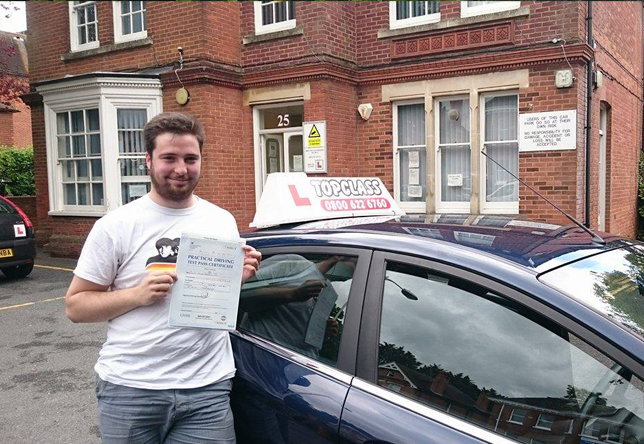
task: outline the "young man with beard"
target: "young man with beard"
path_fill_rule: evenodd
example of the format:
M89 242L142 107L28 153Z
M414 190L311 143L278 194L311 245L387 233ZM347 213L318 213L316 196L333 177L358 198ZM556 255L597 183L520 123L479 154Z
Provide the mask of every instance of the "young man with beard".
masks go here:
M104 444L173 443L235 443L235 437L229 395L235 370L228 332L208 329L173 328L168 326L169 290L177 278L173 263L147 260L158 256L157 240L179 238L182 231L209 233L225 238L235 238L239 236L234 218L230 213L193 195L201 173L201 157L204 135L202 126L192 117L177 113L163 113L150 120L143 130L147 165L152 184L151 193L106 215L96 222L86 241L66 297L66 314L74 322L109 322L107 338L95 367L100 429ZM250 246L245 246L243 282L254 276L262 256Z

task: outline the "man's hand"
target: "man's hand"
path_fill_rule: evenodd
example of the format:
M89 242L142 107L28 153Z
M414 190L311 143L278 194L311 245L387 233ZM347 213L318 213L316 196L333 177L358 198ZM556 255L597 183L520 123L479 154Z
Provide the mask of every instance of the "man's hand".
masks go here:
M153 271L147 274L135 288L138 302L143 306L151 305L165 298L172 284L177 280L177 276L174 271L165 270L161 271Z
M326 282L324 280L316 279L314 280L308 280L298 286L292 289L292 293L289 299L292 302L302 302L318 296L321 292L326 286Z
M244 258L244 262L242 278L242 284L255 275L259 267L261 261L262 254L253 247L249 245L244 245L243 247L245 255Z

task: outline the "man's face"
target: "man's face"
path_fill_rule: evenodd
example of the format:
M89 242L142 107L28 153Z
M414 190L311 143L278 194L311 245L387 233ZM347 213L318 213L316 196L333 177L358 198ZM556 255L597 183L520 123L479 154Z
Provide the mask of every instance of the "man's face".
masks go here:
M155 148L151 156L146 153L146 161L150 174L153 190L160 198L170 204L186 202L192 197L192 193L198 182L200 176L201 158L197 137L188 134L180 135L169 133L163 133L156 138Z

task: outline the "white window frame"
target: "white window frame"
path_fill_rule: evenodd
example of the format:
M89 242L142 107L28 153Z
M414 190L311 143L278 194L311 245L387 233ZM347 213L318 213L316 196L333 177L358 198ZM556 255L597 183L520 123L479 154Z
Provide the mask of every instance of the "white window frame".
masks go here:
M162 111L162 96L161 83L158 79L144 78L104 77L100 78L78 79L36 87L37 91L43 96L47 153L48 186L49 190L49 216L84 216L99 217L121 206L121 189L119 165L117 118L117 109L146 109L148 120ZM104 205L92 206L82 205L65 205L62 180L62 164L58 163L56 113L98 107L99 112L103 174Z
M264 25L262 22L262 5L261 1L254 1L255 33L257 35L265 34L275 32L291 29L296 27L296 17L285 21ZM274 2L272 5L274 10Z
M519 215L519 209L520 195L516 202L487 202L486 198L487 194L486 184L487 164L487 158L481 154L480 157L480 182L479 186L480 192L480 202L481 214L504 214ZM479 129L480 129L479 140L480 149L484 149L486 143L485 138L485 99L490 97L513 96L517 96L517 126L519 121L519 106L518 90L483 93L479 95L480 122ZM519 137L518 125L517 127L517 137ZM520 163L520 152L519 154L519 165ZM517 189L519 189L519 184L517 183ZM518 147L518 138L516 141ZM506 142L514 142L512 141L503 141Z
M523 409L512 409L512 410L508 419L507 422L515 424L523 425L527 416L527 411ZM517 421L512 419L516 410L519 410L524 412L523 420L520 422Z
M81 51L98 48L100 46L99 37L98 5L96 1L89 2L81 6L83 7L94 5L96 17L95 25L96 23L96 41L80 44L78 38L78 28L76 16L77 16L77 7L74 6L74 1L68 2L69 8L70 34L70 44L72 52Z
M421 25L425 24L436 23L440 21L440 12L417 17L412 17L405 19L396 19L396 1L389 1L389 24L390 29L399 29L408 27Z
M147 38L147 27L142 31L135 33L133 32L129 34L123 34L122 19L121 21L122 11L122 1L113 1L113 12L114 34L114 43L120 43L127 42ZM147 8L143 7L142 11L147 11ZM143 12L144 15L147 12ZM131 15L131 11L129 14Z
M427 204L426 204L429 187L427 183L427 177L419 177L420 182L425 181L425 187L426 191L425 200L418 202L401 201L400 170L400 156L398 140L398 107L407 105L422 104L425 106L425 110L427 113L426 105L424 96L420 98L401 101L397 101L393 103L393 123L392 127L393 135L393 161L394 194L394 198L402 210L408 213L426 213L427 209ZM426 168L430 168L427 161L428 148L427 143L427 122L425 122L425 145L419 145L416 147L425 149L426 163Z
M517 9L521 6L521 1L500 1L493 4L474 6L468 6L468 1L461 1L461 18L471 17L494 13Z
M542 430L545 430L550 431L552 428L552 423L553 425L555 420L554 416L545 414L539 414L539 415L535 424L534 428ZM544 416L548 416L552 418L551 422L551 426L547 427L539 424Z
M434 96L434 127L435 141L433 149L435 150L435 175L436 179L435 186L435 203L436 213L446 213L469 214L471 211L471 199L473 188L472 177L470 177L471 188L469 200L461 202L442 202L442 178L440 140L440 102L444 101L459 100L466 100L471 102L470 95L458 94L460 95ZM472 140L472 105L470 102L470 138L468 143L470 147L470 155L473 149ZM470 156L470 175L472 176L471 154ZM455 145L465 145L463 142Z

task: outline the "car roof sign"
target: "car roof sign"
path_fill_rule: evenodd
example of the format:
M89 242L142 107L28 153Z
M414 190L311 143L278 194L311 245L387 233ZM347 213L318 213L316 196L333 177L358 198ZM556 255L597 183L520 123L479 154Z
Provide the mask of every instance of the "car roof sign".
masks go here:
M350 177L309 177L304 173L269 173L253 222L249 226L255 228L264 228L282 224L362 216L401 216L405 214L399 207L379 178L371 177L362 178Z

